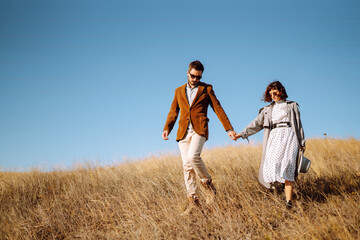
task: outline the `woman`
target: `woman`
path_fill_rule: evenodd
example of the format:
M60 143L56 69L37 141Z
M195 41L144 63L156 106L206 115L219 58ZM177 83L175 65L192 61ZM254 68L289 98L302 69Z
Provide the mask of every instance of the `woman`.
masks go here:
M263 151L261 164L259 174L259 180L266 188L273 188L273 183L278 182L285 183L285 195L287 208L292 208L292 196L293 188L296 177L297 162L299 154L299 149L305 152L305 142L304 133L300 119L300 115L297 102L291 101L287 101L288 96L284 87L279 81L274 81L267 86L262 100L265 102L271 102L271 104L261 109L258 116L246 127L240 133L236 135L236 139L241 137L246 138L264 129L263 144Z

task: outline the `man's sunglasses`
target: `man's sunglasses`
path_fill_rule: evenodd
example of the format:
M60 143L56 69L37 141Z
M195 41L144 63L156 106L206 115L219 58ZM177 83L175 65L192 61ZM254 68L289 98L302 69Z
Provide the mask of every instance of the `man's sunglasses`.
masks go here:
M199 80L203 77L201 75L199 76L194 75L190 73L189 73L192 79L196 79L195 78Z

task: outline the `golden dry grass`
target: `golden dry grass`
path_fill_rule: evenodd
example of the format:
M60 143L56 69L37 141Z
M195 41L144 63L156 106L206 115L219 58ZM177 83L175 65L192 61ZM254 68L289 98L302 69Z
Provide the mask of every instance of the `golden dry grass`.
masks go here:
M295 192L296 206L290 211L285 209L282 192L271 193L265 190L258 182L257 178L261 152L261 146L247 145L231 146L203 151L203 157L218 189L218 202L212 206L204 206L204 213L198 212L191 217L183 217L179 215L186 206L181 162L178 156L162 156L133 163L125 163L118 166L104 168L95 166L77 167L70 171L12 173L0 172L0 239L360 239L360 141L355 139L310 139L307 143L306 156L313 161L309 173L300 175ZM200 201L203 196L200 188Z

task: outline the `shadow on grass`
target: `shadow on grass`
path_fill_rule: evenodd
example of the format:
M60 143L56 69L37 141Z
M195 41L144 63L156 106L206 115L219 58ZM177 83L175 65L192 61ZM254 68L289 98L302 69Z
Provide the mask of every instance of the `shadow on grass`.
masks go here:
M343 194L351 194L355 192L360 192L360 176L343 172L333 177L328 177L310 178L301 180L297 185L297 196L307 201L322 203L326 202L329 195L335 196Z

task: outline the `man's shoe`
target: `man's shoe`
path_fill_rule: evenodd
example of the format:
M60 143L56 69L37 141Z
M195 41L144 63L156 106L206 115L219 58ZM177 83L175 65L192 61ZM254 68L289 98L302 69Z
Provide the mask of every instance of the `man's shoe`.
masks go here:
M205 182L201 182L205 189L206 193L206 204L211 204L215 202L216 198L216 189L213 183L212 184L212 180Z
M183 216L187 216L193 213L198 210L200 210L200 204L198 198L194 195L192 196L187 198L188 202L188 204L187 208L184 212L179 215Z

